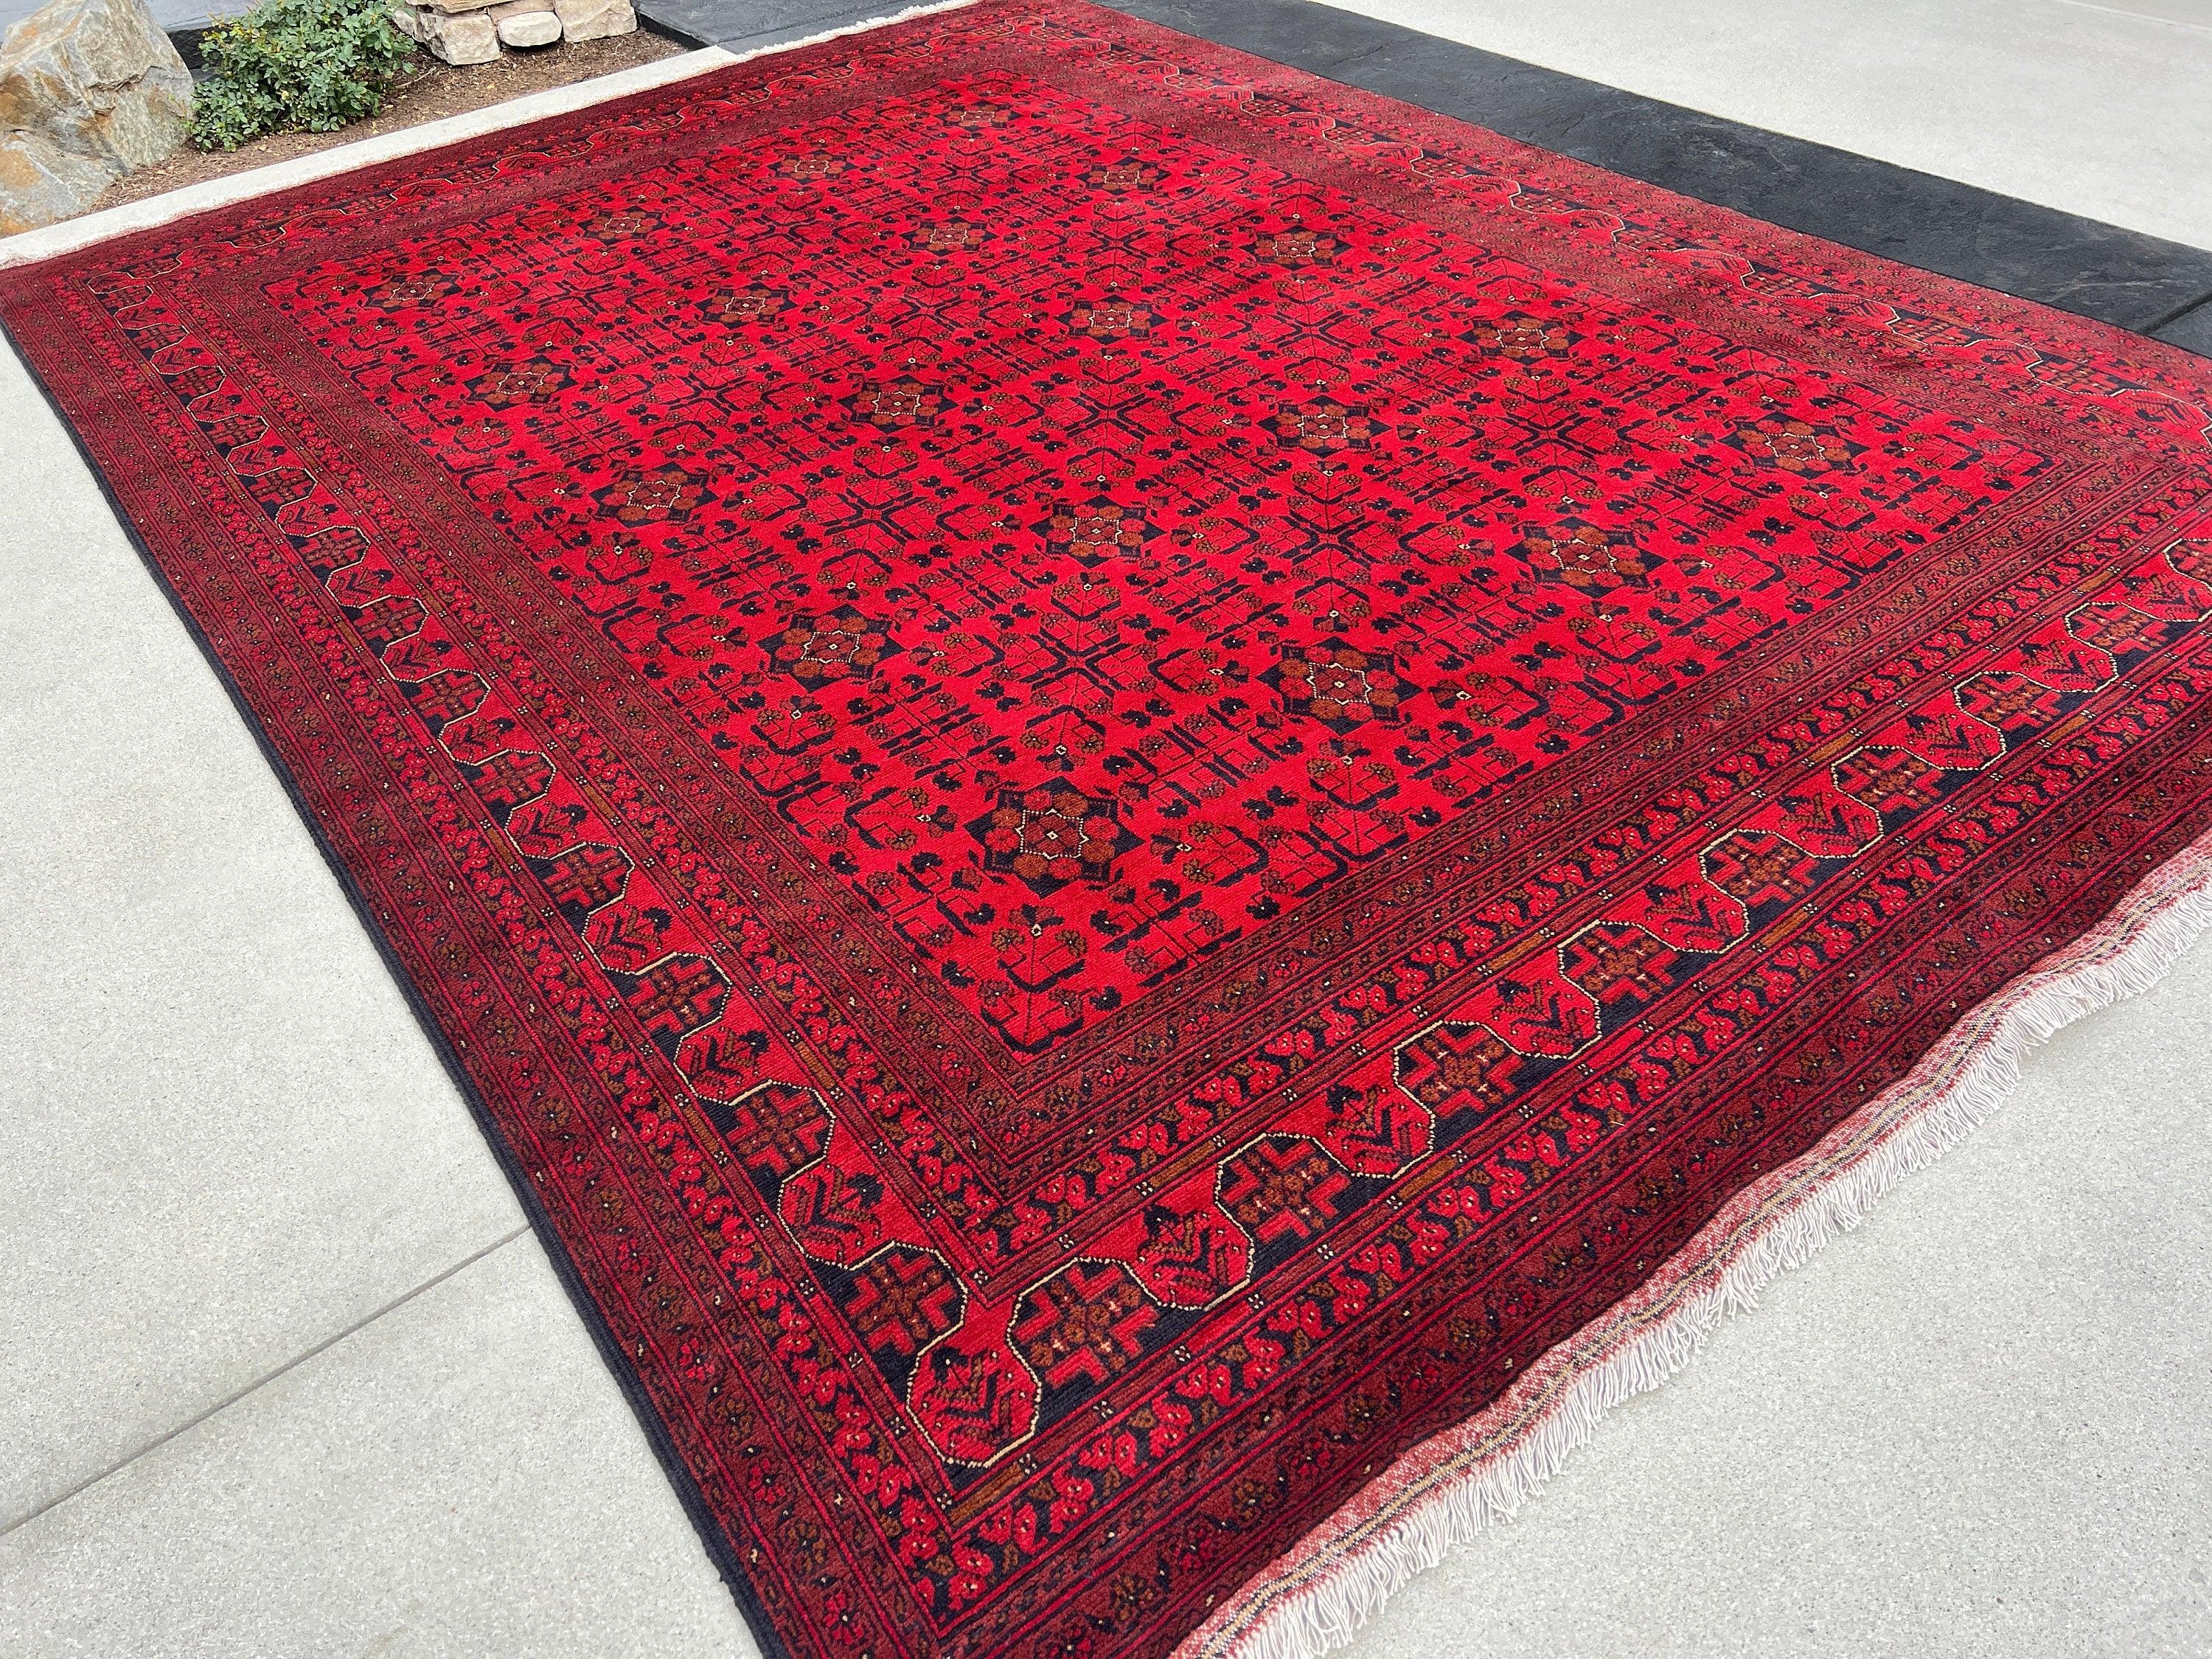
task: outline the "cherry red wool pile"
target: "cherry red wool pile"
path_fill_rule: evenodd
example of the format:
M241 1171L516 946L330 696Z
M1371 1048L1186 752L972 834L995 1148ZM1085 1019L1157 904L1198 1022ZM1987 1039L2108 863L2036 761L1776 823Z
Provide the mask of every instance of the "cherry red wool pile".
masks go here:
M1972 1006L2086 929L2212 822L2212 547L2204 373L2176 351L1807 240L1083 4L1054 0L929 16L143 233L0 277L4 318L241 700L477 1099L731 1579L769 1640L793 1656L1164 1655L1412 1446L1492 1403L1547 1349L1649 1281L1724 1203L1877 1097Z

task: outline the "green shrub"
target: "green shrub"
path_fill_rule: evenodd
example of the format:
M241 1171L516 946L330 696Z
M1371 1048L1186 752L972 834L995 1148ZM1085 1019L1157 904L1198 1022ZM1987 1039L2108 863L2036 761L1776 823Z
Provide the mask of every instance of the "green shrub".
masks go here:
M195 91L190 137L202 149L233 149L265 134L293 131L330 131L379 112L386 91L416 51L415 45L392 24L386 0L264 0L252 11L212 25L202 37L200 52L211 75Z

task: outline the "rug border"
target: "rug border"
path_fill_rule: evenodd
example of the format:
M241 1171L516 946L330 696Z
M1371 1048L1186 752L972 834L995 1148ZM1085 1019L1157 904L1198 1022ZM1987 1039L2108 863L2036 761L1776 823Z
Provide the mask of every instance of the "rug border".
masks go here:
M2056 206L1918 163L1893 161L1844 144L1715 112L1656 92L1644 92L1352 7L1357 0L1233 0L1216 21L1201 0L1105 0L1127 14L1189 33L1202 18L1211 43L1255 53L1344 86L1397 100L1658 188L1919 270L1932 272L2155 337L2212 302L2212 248L2172 231L2154 231L2098 217L2091 208ZM2002 268L2006 252L2020 255L2024 242L2081 245L2102 236L2119 237L2145 255L2188 256L2197 277L2177 276L2172 289L2191 296L2139 321L2115 315L2114 272L2062 258L2039 272L2050 281L2024 281ZM1879 198L1907 204L1906 223L1923 217L1981 221L1996 234L1946 250L1909 231L1904 246L1874 236L1837 203ZM1352 24L1359 43L1346 55L1328 47L1289 58L1270 25L1314 15ZM1426 70L1448 70L1449 87L1432 81L1425 95L1413 89ZM1272 44L1245 46L1246 30L1265 24ZM2080 303L2078 281L2086 276L2093 301ZM1665 141L1655 146L1638 141L1654 133Z
M1173 1659L1314 1659L1346 1642L1414 1574L1517 1512L1620 1402L1662 1386L1690 1361L1724 1317L1747 1310L1765 1283L1809 1260L1904 1178L1948 1151L2000 1107L2020 1081L2020 1060L2068 1024L2150 988L2212 923L2212 831L2145 874L2094 926L1957 1018L1906 1076L1835 1127L1802 1158L1739 1191L1693 1239L1636 1290L1547 1352L1514 1388L1477 1414L1413 1448L1238 1589L1173 1650ZM472 1115L765 1659L798 1659L776 1631L741 1563L736 1541L715 1517L511 1147L237 684L181 599L46 380L0 317L0 332L99 488L106 504L259 748ZM979 3L979 0L942 0L738 53L714 46L533 96L155 197L0 241L0 270L29 265L210 210L677 82L732 64ZM2185 352L2147 333L2062 311L2064 319ZM93 233L19 255L15 246L48 230ZM1431 1467L1494 1441L1455 1474ZM1979 284L1861 252L1962 288ZM1271 1583L1284 1572L1322 1577L1277 1590ZM649 80L629 78L665 65L690 66ZM288 173L232 194L223 185ZM1706 209L1768 222L1692 196ZM1847 1162L1806 1178L1850 1147ZM2005 295L2014 303L2048 310L2047 302ZM1645 1323L1647 1310L1670 1301L1677 1304ZM1641 1326L1607 1345L1615 1328Z
M684 53L230 175L0 239L0 271L73 252L114 238L375 165L668 86L726 66L977 3L981 0L927 0L889 15L854 19L800 36L749 46L720 45L651 15L642 19L651 31L690 46ZM1759 211L1762 204L1727 198L1662 169L1624 167L1607 156L1554 149L1540 135L1447 109L1330 71L1356 66L1369 52L1316 64L1277 57L1133 8L1133 0L1101 2L1126 18L1304 73L1351 91L1383 97L1698 203L1910 269L2096 322L2201 356L2212 351L2165 337L2165 331L2212 307L2211 289L2143 324L2131 324L2066 305L2059 296L2026 292L1873 247L1827 227L1789 223ZM1664 113L1674 121L1706 125L1831 157L1850 166L1965 190L2011 207L2185 251L2211 253L2172 239L1771 129L1753 125L1538 64L1321 0L1286 0L1286 3L1355 19L1480 60Z
M212 673L256 744L453 1085L523 1209L536 1237L635 1417L720 1577L732 1595L764 1659L799 1659L781 1638L739 1561L736 1544L714 1515L602 1310L585 1284L544 1203L409 973L371 914L365 896L307 802L289 764L275 746L206 633L194 618L43 375L0 315L0 343L13 353L58 427L64 431L141 563Z
M622 70L277 162L220 177L0 238L0 271L13 270L76 253L111 240L390 161L397 161L676 84L765 56L787 52L981 3L977 0L931 0L793 39L738 51L711 44Z
M1479 1413L1413 1447L1243 1587L1176 1647L1171 1659L1315 1659L1346 1643L1413 1577L1516 1513L1595 1434L1606 1415L1636 1395L1662 1388L1688 1364L1727 1317L1751 1311L1764 1287L1857 1225L1887 1192L1959 1145L2002 1107L2021 1081L2023 1060L2069 1024L2152 988L2212 927L2212 830L2143 875L2092 927L1960 1016L1905 1076L1837 1126L1804 1155L1742 1189L1644 1285L1546 1353L1513 1388Z
M371 137L359 138L286 161L272 162L16 233L0 240L0 270L19 268L89 248L110 240L349 172L586 107L633 93L654 90L740 60L720 47L707 46Z

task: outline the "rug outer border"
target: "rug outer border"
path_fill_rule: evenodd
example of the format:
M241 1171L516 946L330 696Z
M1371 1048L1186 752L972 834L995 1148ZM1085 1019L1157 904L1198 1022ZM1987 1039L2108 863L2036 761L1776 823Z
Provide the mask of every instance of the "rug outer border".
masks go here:
M741 1562L736 1541L715 1516L603 1310L589 1291L547 1206L418 988L374 915L360 886L306 799L289 763L275 747L238 684L125 508L113 486L37 367L0 315L0 340L15 356L57 424L66 435L142 565L213 675L273 774L456 1091L526 1214L532 1231L626 1402L722 1582L729 1590L764 1659L804 1659L783 1642Z
M1172 1659L1315 1659L1346 1643L1413 1577L1516 1513L1624 1402L1663 1386L1692 1361L1728 1316L1751 1311L1764 1287L1857 1226L1887 1193L1953 1149L1995 1114L2019 1085L2026 1057L2074 1022L2150 989L2212 927L2212 830L2145 873L2088 929L1959 1017L1906 1075L1833 1128L1802 1157L1737 1192L1694 1237L1636 1290L1544 1355L1513 1388L1474 1415L1413 1447L1242 1587L1174 1650Z
M614 71L212 179L0 237L0 272L33 266L185 220L328 182L350 173L483 139L626 99L646 96L737 65L981 3L982 0L924 0L918 3L794 39L737 51L711 43Z
M2143 875L2093 927L1960 1017L1905 1077L1836 1127L1799 1158L1737 1192L1695 1237L1635 1291L1547 1352L1504 1396L1412 1449L1228 1597L1173 1650L1174 1659L1313 1659L1345 1643L1412 1577L1516 1512L1624 1401L1661 1386L1692 1359L1724 1317L1754 1305L1758 1290L1856 1225L1881 1195L1957 1144L2010 1096L2022 1057L2075 1020L2148 989L2212 923L2212 831ZM0 334L82 461L125 535L248 729L484 1137L765 1659L799 1659L775 1631L725 1527L717 1520L512 1148L236 682L178 592L39 368L1 318ZM979 0L942 0L739 54L713 46L667 62L706 59L682 76L449 135L425 123L426 143L376 153L237 196L176 201L167 212L13 259L0 242L0 270L21 270L197 216L629 98L641 98L762 56L783 53L977 4ZM1913 272L1939 289L1991 295L2060 325L2060 333L2087 331L2166 366L2191 354L2152 337L1853 248L1646 182L1641 186L1747 224ZM1284 64L1355 98L1401 101ZM1606 170L1500 134L1506 143L1579 168ZM1181 35L1173 26L1116 14L1136 24ZM168 203L165 195L113 212Z

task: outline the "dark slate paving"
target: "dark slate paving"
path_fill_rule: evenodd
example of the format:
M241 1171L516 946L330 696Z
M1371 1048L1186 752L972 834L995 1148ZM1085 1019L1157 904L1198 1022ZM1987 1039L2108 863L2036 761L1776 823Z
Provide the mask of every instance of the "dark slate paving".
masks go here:
M881 0L873 4L836 3L836 0L652 0L636 9L647 27L690 46L713 45L739 52L802 40L846 26L879 18L901 8L904 0Z
M2212 252L2030 204L1948 179L1674 106L1306 0L1113 0L1117 10L1456 118L1710 203L1875 254L2212 353L2212 311L2189 307L2212 296ZM882 14L885 5L832 11L817 0L643 0L640 12L667 32L738 49L791 40Z
M1434 40L1399 26L1305 0L1098 0L1115 9L1204 39L1317 74L1408 40Z
M2212 357L2212 300L2208 300L2187 312L2150 331L2153 337Z

